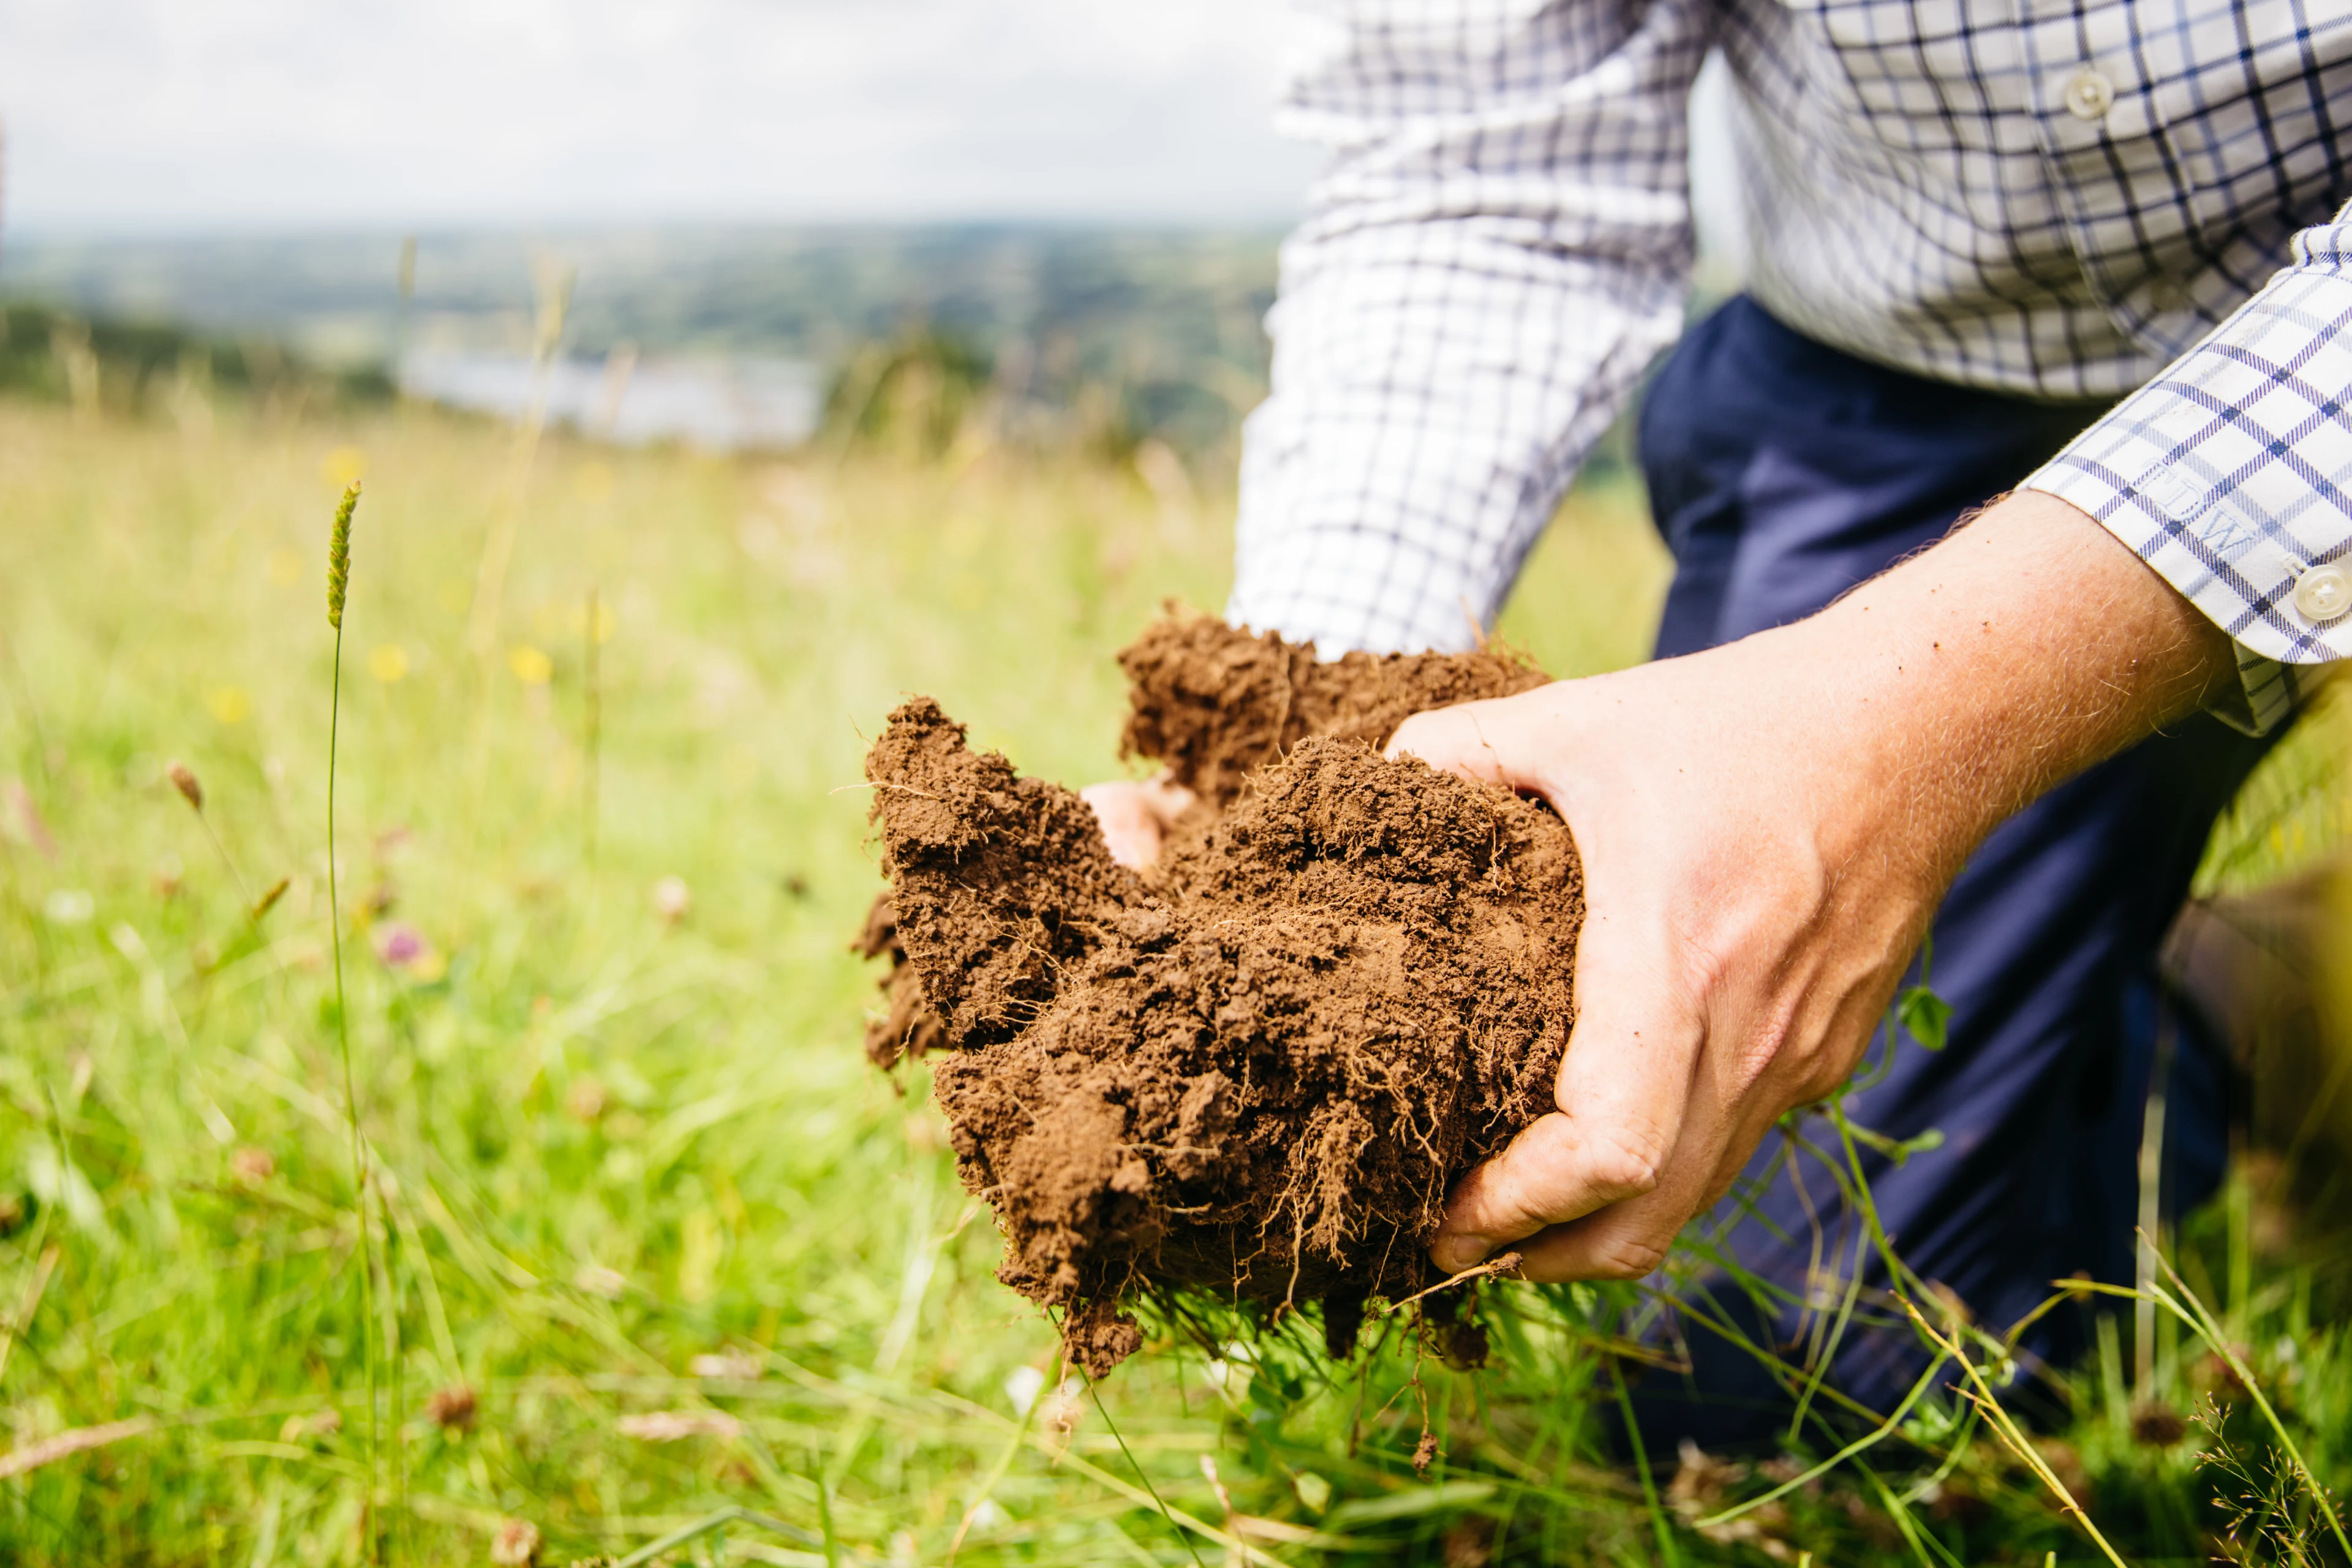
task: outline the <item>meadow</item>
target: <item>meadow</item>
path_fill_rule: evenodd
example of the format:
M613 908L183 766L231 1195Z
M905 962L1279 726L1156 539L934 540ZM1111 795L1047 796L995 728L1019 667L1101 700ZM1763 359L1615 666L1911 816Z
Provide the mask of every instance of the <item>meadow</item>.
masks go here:
M10 1563L2042 1563L2098 1560L2040 1471L2065 1482L2126 1561L2340 1561L2310 1493L2245 1395L2258 1385L2323 1483L2352 1462L2352 1349L2342 1341L2343 1250L2243 1178L2181 1235L2178 1261L2232 1352L2172 1331L2136 1388L2113 1353L2071 1383L2072 1414L2020 1456L1955 1400L1927 1399L1891 1440L1729 1524L1697 1523L1830 1456L1759 1468L1698 1458L1654 1473L1604 1463L1594 1414L1620 1370L1611 1292L1496 1289L1496 1367L1454 1372L1396 1331L1336 1368L1293 1329L1194 1322L1094 1388L1062 1374L1050 1326L991 1278L998 1247L985 1212L961 1192L919 1068L893 1081L858 1049L876 973L849 948L877 884L858 761L903 695L929 692L1026 772L1075 783L1113 775L1124 689L1110 656L1170 596L1213 608L1228 571L1232 498L1163 448L1024 453L970 427L945 444L830 441L790 459L607 449L404 405L114 412L0 402L0 1542ZM1637 495L1620 481L1579 491L1533 562L1503 632L1558 675L1640 658L1665 575ZM2282 761L2291 797L2216 853L2241 880L2275 872L2333 807L2332 730ZM323 597L328 516L359 478L337 725L335 901L326 830L334 647ZM346 1026L373 1194L356 1193L338 1024Z

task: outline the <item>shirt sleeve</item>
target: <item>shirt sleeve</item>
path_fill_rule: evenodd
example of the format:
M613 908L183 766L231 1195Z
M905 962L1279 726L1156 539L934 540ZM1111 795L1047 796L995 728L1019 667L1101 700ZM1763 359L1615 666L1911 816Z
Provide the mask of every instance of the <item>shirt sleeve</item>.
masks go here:
M1271 394L1245 426L1231 620L1317 642L1322 652L1467 647L1491 618L1578 467L1653 358L1678 334L1692 243L1686 175L1687 95L1707 40L1702 0L1326 0L1306 16L1276 126L1327 151L1305 221L1282 248Z
M2352 654L2352 206L2296 237L2291 264L2201 342L2097 423L2024 483L2065 500L2098 520L2237 642L2242 686L2221 713L2256 734L2275 726L2294 707L2312 668Z

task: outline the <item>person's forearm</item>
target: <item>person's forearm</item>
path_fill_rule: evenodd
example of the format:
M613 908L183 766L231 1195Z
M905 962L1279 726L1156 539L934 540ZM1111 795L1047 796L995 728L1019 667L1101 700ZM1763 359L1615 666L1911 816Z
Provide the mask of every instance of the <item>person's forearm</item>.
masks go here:
M2002 819L2056 783L2193 710L2236 671L2230 639L2091 518L2050 495L2022 492L1811 618L1759 638L1744 654L1776 668L1796 710L1843 730L1854 750L1822 763L1840 772L1834 788L1883 791L1885 805L1873 843L1822 847L1832 855L1880 853L1908 858L1927 886L1940 888L1972 847Z

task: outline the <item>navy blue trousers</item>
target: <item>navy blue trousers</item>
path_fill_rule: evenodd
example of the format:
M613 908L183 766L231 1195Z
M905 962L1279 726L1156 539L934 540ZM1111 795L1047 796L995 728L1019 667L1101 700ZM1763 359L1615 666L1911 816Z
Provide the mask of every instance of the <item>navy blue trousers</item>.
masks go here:
M2127 1284L2132 1274L2137 1156L2153 1062L2166 1063L2170 1201L2183 1208L2212 1192L2226 1150L2224 1063L2200 1036L2173 1024L2157 989L2157 949L2184 898L2210 826L2265 745L2202 714L2065 783L1998 828L1959 876L1933 926L1931 984L1953 1007L1944 1050L1880 1038L1868 1059L1882 1078L1851 1100L1853 1121L1897 1141L1941 1131L1940 1148L1864 1162L1876 1209L1906 1266L1958 1294L1979 1323L2006 1329L2073 1274ZM1655 517L1677 563L1657 644L1659 658L1685 654L1801 618L1946 533L1961 514L2011 488L2099 413L2098 405L2037 403L1942 384L1864 362L1801 336L1741 298L1697 325L1663 367L1642 410L1639 447ZM1822 1164L1775 1133L1749 1168L1750 1208L1718 1211L1732 1254L1796 1300L1765 1305L1720 1282L1670 1331L1689 1351L1688 1373L1650 1370L1635 1387L1643 1446L1670 1452L1683 1436L1719 1448L1763 1439L1787 1425L1790 1401L1769 1372L1698 1321L1718 1312L1791 1364L1826 1359L1831 1384L1873 1409L1890 1409L1927 1364L1916 1335L1876 1298L1886 1276ZM2094 1329L2089 1308L2068 1306L2040 1320L2023 1342L2043 1363L2061 1365L2083 1351ZM1831 1351L1827 1328L1860 1268L1854 1319ZM1833 1150L1828 1123L1811 1118L1806 1135Z

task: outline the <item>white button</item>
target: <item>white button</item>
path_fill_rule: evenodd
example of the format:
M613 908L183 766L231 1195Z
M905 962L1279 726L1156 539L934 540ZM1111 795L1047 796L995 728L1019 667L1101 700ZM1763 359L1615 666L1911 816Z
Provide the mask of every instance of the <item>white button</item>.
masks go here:
M2115 96L2113 84L2105 76L2092 67L2084 66L2066 81L2063 93L2066 109L2074 116L2087 121L2095 121L2104 118L2112 107Z
M2352 608L2352 575L2339 565L2325 564L2306 569L2296 581L2294 593L2294 605L2302 614L2315 624L2336 621Z

